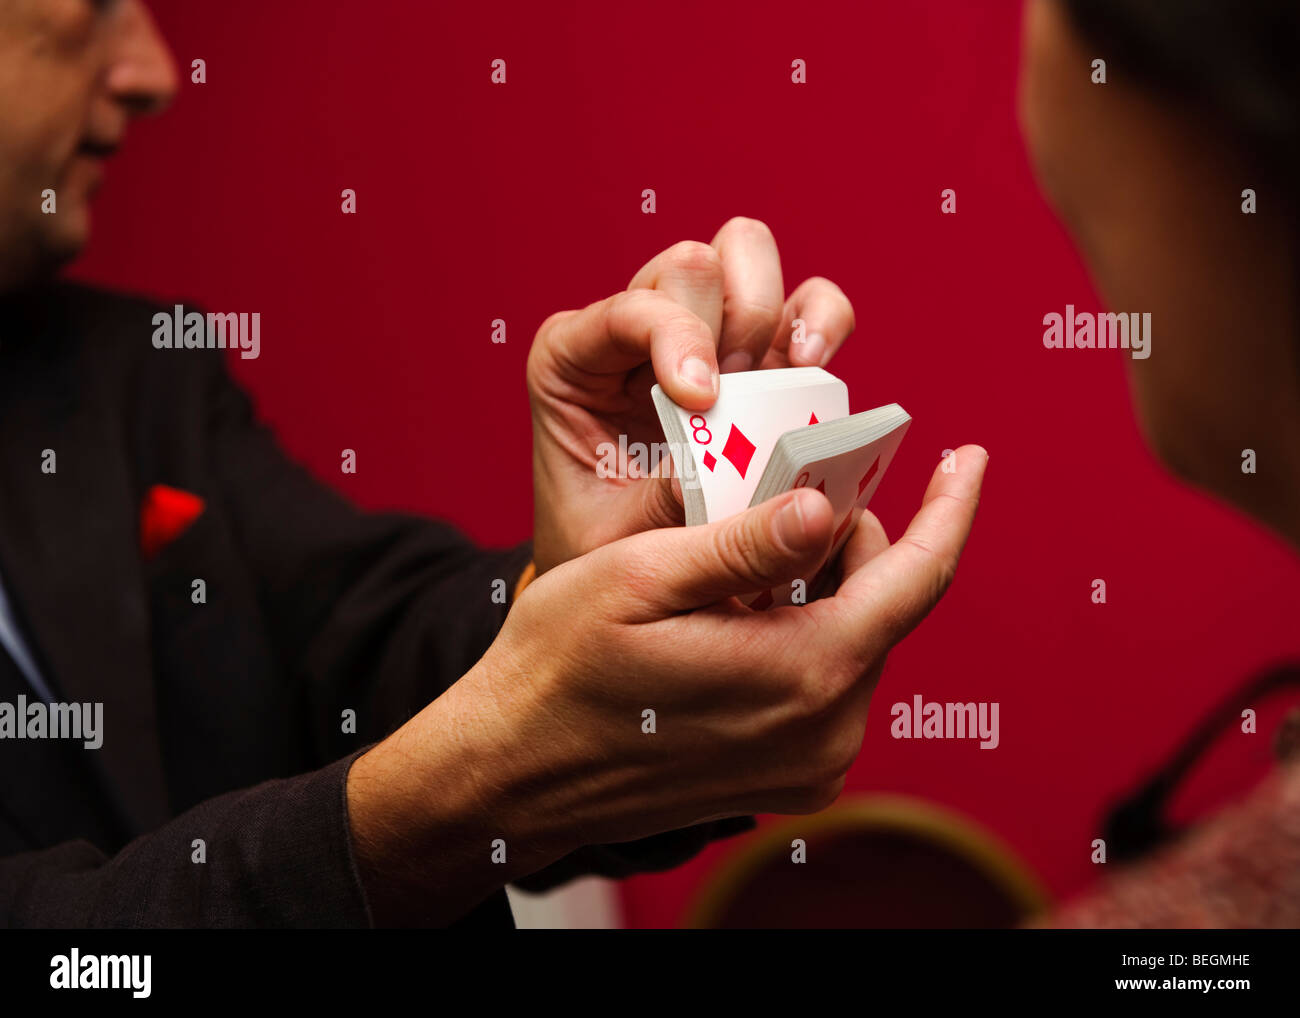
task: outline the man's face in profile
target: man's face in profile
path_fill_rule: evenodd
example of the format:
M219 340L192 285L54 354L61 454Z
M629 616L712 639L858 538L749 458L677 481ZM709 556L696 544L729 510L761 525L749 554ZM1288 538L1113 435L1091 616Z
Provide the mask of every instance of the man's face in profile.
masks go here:
M0 288L8 288L51 270L77 254L89 238L89 201L100 184L106 160L122 142L131 117L163 108L176 90L176 73L170 55L141 0L0 0ZM45 212L47 189L55 193L54 213Z

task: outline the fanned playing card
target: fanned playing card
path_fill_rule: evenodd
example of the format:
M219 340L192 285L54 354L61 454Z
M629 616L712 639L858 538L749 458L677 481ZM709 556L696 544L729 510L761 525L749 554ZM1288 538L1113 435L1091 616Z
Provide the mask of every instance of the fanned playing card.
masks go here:
M832 503L835 525L833 546L820 571L800 587L787 585L748 597L751 607L762 608L811 599L825 584L825 579L881 481L910 423L910 417L895 403L849 417L846 385L820 368L795 368L722 374L719 399L706 413L686 410L673 403L657 384L651 391L682 488L688 526L725 518L794 488L806 486L822 491Z
M826 587L824 581L882 479L911 421L899 405L892 404L833 422L798 429L781 436L750 504L754 507L782 492L805 486L821 491L831 502L835 524L831 549L821 570L804 585L803 592L810 601ZM796 588L788 584L760 594L749 606L759 608L793 602Z
M652 394L683 491L688 526L721 519L747 509L778 439L790 430L848 416L848 397L846 384L820 368L810 367L721 374L719 396L714 406L705 412L689 411L672 402L657 384Z

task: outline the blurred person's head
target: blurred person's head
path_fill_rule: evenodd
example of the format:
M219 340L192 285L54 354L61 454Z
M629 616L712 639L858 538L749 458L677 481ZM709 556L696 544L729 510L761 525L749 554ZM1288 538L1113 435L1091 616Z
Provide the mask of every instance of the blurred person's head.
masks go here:
M0 0L0 292L48 274L81 251L90 234L89 202L101 180L104 160L121 144L130 118L164 107L176 89L176 72L170 55L141 0ZM50 206L46 191L54 191L53 212L43 211Z
M1144 432L1158 455L1178 474L1224 496L1300 545L1300 312L1296 181L1300 178L1300 106L1297 102L1300 2L1283 0L1029 0L1026 15L1020 102L1021 121L1041 184L1076 240L1104 300L1114 312L1151 312L1151 354L1146 360L1126 358ZM1245 449L1256 451L1256 474L1242 472ZM1094 83L1093 60L1105 60L1105 84ZM1256 213L1242 212L1247 188L1255 193Z

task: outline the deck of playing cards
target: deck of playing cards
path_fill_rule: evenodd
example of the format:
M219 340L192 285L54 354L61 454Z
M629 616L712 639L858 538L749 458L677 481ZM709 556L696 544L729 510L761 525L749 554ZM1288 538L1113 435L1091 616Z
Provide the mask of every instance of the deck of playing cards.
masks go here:
M682 488L687 526L720 520L796 487L811 486L827 496L834 510L835 530L831 550L820 572L802 590L815 596L826 574L881 481L911 420L897 403L849 416L846 384L820 368L807 367L722 374L718 401L706 412L690 411L672 402L657 384L651 391ZM798 587L788 585L762 593L749 601L751 607L760 608L797 601Z

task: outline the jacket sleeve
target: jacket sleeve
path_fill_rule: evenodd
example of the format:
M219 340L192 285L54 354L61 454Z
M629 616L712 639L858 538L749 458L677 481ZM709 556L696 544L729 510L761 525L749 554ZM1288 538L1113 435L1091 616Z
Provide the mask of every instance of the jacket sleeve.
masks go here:
M340 705L368 701L372 720L359 734L375 740L401 724L468 670L487 649L503 622L509 606L491 598L493 589L510 593L532 554L528 543L501 552L478 549L446 525L423 519L361 513L287 461L266 431L254 422L247 398L226 376L222 367L213 379L218 464L223 473L222 489L232 494L245 541L256 561L270 600L273 637L283 643L283 653L315 690L316 722L326 756L347 750L346 744L335 745ZM752 817L710 823L626 844L584 847L518 884L528 890L545 890L585 874L616 877L671 868L693 857L710 841L754 828Z
M76 928L257 927L366 927L371 919L352 856L345 793L347 772L360 749L320 770L229 793L204 801L156 830L133 840L110 858L86 840L69 841L48 849L0 858L0 923L10 927ZM196 858L195 838L203 838L204 861Z
M355 749L360 741L376 741L401 725L467 672L489 647L503 623L514 586L532 555L528 542L501 551L480 548L448 524L409 515L363 512L287 458L266 428L255 420L248 397L229 377L220 358L212 358L207 385L209 456L215 484L256 578L270 638L290 680L306 692L319 762L327 762ZM357 709L357 732L341 732L341 710Z
M435 698L474 664L498 634L515 581L532 555L528 544L498 551L478 547L451 526L414 516L363 512L293 463L254 415L250 400L229 375L221 354L199 353L173 362L149 390L177 406L176 423L208 494L228 521L239 553L256 583L259 610L284 680L299 690L312 743L307 772L208 798L110 855L83 839L0 859L0 925L58 927L365 927L372 922L352 853L346 794L347 775L353 760ZM340 711L356 709L356 732L343 732ZM195 838L204 840L205 863L193 860Z
M304 691L315 750L308 772L208 798L110 855L83 839L0 859L0 925L75 928L112 927L310 927L371 925L371 917L353 859L346 796L347 773L355 759L462 676L490 645L506 616L509 592L532 554L528 543L504 550L480 549L450 526L408 515L363 513L289 460L253 414L250 401L229 376L220 355L182 360L189 378L176 380L175 398L189 404L194 417L180 416L188 440L202 445L203 479L231 523L239 552L256 578L259 605L284 676ZM697 829L623 846L583 848L537 877L550 886L588 871L616 875L673 864L694 854L707 838ZM338 713L345 707L358 708L356 733L342 733ZM206 862L197 862L195 839L202 839Z
M617 879L641 873L658 872L674 868L691 859L713 841L749 832L757 827L755 817L741 816L662 833L633 842L586 846L559 860L550 866L515 883L524 890L535 893L547 891L578 877L591 875Z

